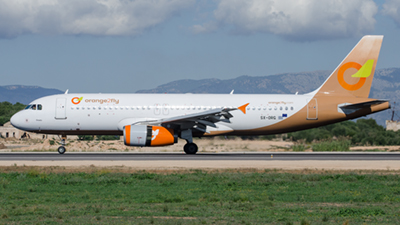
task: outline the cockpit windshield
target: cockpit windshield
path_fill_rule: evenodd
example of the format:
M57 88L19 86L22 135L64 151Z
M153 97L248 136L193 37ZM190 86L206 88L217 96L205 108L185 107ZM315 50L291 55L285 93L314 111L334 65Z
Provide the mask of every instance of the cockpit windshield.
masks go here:
M42 110L42 105L40 104L33 104L26 106L25 110L31 109L32 110Z

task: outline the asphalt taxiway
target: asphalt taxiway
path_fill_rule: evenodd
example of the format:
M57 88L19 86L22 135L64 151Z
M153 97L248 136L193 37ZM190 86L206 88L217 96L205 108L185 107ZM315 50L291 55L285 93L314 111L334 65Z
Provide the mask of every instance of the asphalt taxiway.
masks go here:
M283 160L288 161L311 160L339 160L343 161L354 160L400 160L400 153L374 152L351 153L343 152L328 153L324 152L320 153L312 152L304 152L300 153L286 152L250 153L245 152L241 153L199 153L195 155L189 155L181 153L80 153L68 152L62 155L55 152L47 152L45 153L0 153L0 161L18 161L22 160L39 161L80 161L84 160L107 161L159 161L168 160L187 161L198 160L202 161L207 160L239 161L248 160Z
M318 153L303 152L299 153L295 152L274 152L252 153L247 152L237 153L199 153L195 155L187 155L182 153L84 153L68 152L62 155L56 152L36 153L28 152L20 153L4 152L0 154L0 166L19 166L56 167L80 168L91 167L108 167L129 168L135 170L161 170L212 169L256 169L260 170L269 169L298 170L310 169L325 170L381 170L400 171L400 153L374 152L360 153L348 152L332 153L328 152Z

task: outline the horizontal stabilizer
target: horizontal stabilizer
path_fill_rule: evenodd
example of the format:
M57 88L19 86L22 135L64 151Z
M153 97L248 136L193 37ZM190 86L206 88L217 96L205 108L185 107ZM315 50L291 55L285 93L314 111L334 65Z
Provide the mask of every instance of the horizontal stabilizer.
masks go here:
M387 102L389 102L389 100L374 100L365 102L357 103L349 103L339 104L338 107L338 111L345 114L350 114L355 112L359 110L364 108L368 108L373 105L378 105Z

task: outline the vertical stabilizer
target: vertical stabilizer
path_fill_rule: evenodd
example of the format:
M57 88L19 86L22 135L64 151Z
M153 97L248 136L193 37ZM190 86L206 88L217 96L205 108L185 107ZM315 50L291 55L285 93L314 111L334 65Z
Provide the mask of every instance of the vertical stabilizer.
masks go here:
M368 98L380 50L383 38L384 36L372 35L370 36L364 36L359 42L333 72L321 87L317 91L316 96L321 95L335 95L359 97L363 97Z

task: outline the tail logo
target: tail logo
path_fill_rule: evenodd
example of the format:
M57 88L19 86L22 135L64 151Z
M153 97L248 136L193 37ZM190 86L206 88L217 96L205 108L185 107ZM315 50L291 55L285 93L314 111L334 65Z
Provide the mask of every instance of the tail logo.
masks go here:
M340 85L347 90L352 91L358 90L359 89L363 86L365 82L367 77L371 75L374 62L374 60L370 59L372 60L368 60L365 64L361 66L361 65L355 62L349 62L344 64L339 68L338 73L338 80ZM344 74L346 70L351 68L354 68L358 70L355 74L351 75L351 77L358 77L360 78L358 82L354 84L348 84L344 79Z
M73 98L72 98L71 102L76 105L80 103L82 101L83 97L77 98L79 97L75 97Z

